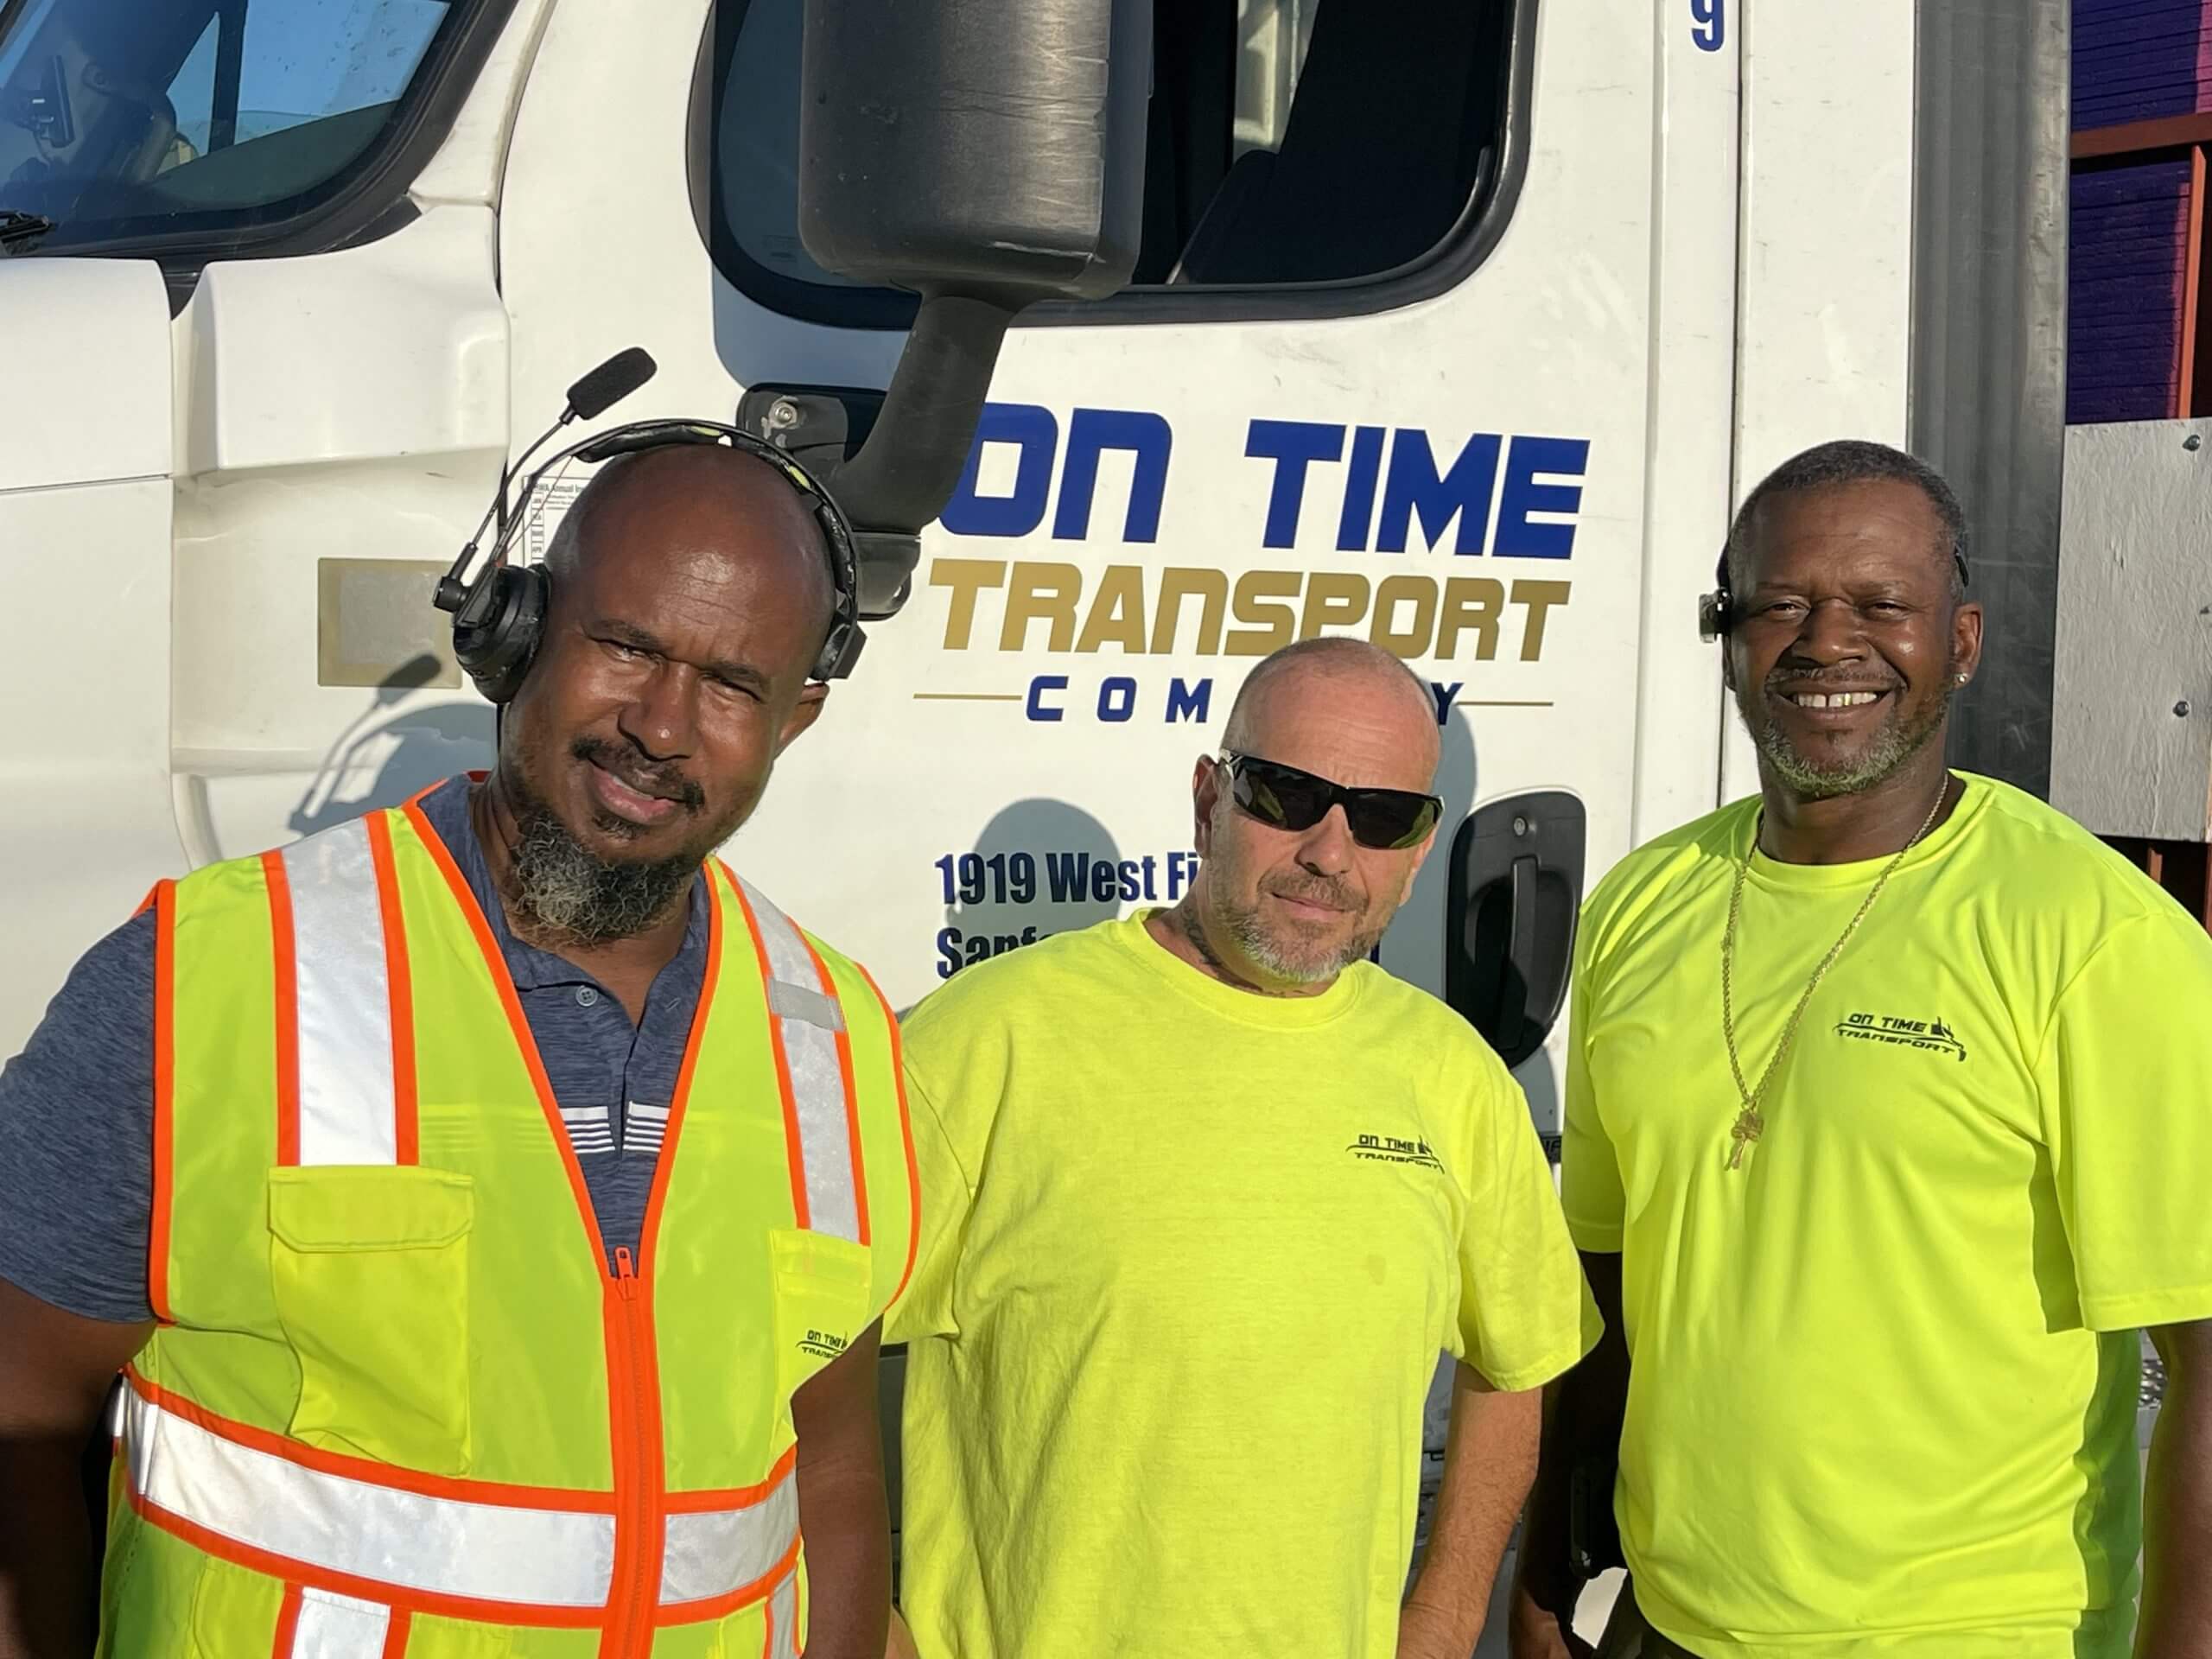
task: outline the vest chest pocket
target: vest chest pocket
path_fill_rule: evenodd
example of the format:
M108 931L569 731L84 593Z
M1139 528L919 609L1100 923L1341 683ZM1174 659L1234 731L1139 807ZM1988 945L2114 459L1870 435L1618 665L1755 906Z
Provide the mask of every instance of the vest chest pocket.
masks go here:
M778 1230L770 1236L778 1354L779 1389L786 1399L817 1372L842 1354L868 1324L873 1264L869 1249L843 1239L804 1230Z
M462 1475L469 1465L468 1252L474 1197L467 1176L413 1167L319 1166L272 1170L268 1186L271 1275L278 1318L300 1367L301 1389L289 1432L307 1443L429 1472Z

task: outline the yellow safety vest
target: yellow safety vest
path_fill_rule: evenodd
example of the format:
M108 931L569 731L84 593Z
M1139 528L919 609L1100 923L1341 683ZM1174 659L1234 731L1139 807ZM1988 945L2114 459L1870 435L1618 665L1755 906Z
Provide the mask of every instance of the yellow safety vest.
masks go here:
M156 1086L150 1292L159 1325L122 1393L102 1607L101 1654L238 1659L487 1659L487 1656L794 1656L804 1643L805 1609L789 1403L793 1391L861 1332L903 1289L918 1230L913 1154L898 1074L896 1021L866 972L810 938L718 862L709 866L712 924L701 1000L674 1094L639 1249L610 1272L580 1170L493 936L449 853L415 804L348 822L278 852L212 867L157 890Z

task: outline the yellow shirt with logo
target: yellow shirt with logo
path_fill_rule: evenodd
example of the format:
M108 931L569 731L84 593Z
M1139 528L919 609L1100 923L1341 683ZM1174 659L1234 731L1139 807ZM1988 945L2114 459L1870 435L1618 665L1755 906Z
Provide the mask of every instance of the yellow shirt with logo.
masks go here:
M2139 1533L2138 1327L2212 1317L2212 1236L2202 1198L2212 1154L2212 941L2165 893L2067 818L2006 785L1972 777L1953 816L1909 855L1815 993L1764 1107L1765 1130L1742 1170L1726 1168L1738 1102L1722 1039L1720 954L1732 874L1752 842L1758 802L1742 802L1632 854L1591 897L1578 946L1562 1194L1580 1246L1621 1255L1632 1382L1616 1505L1640 1604L1659 1630L1700 1653L1778 1659L1879 1653L1887 1659L2123 1659L2130 1644ZM1742 1067L1755 1082L1820 959L1844 930L1885 861L1815 868L1751 856L1733 976Z
M1134 918L1059 936L963 972L909 1017L905 1055L927 1217L918 1266L886 1335L911 1342L905 1402L902 1605L925 1659L1129 1659L1196 1654L1390 1658L1416 1518L1425 1393L1442 1350L1461 1356L1500 1389L1531 1389L1567 1369L1595 1338L1594 1318L1522 1093L1495 1054L1445 1005L1362 962L1313 998L1267 998L1221 985L1167 951Z

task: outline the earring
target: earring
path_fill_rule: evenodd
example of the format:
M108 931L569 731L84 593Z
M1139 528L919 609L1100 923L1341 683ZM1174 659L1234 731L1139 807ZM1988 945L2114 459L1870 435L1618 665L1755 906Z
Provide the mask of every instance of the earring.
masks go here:
M1957 685L1963 686L1968 683L1970 677L1963 672L1955 676Z

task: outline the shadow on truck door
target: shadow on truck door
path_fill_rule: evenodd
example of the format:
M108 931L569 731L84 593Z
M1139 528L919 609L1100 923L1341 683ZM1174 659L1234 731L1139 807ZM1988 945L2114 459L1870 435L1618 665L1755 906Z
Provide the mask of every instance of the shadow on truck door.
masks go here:
M473 693L395 713L410 693L432 683L442 665L438 658L426 652L404 664L377 686L370 702L339 735L287 821L293 833L302 837L376 808L397 805L428 786L464 771L489 767L494 753L494 709Z
M937 971L940 981L964 968L1061 932L1081 930L1145 905L1167 903L1156 866L1151 874L1153 897L1145 895L1146 872L1141 861L1123 860L1111 831L1090 811L1058 798L1031 798L1010 803L992 816L968 853L954 855L945 875L945 925L938 935Z
M1443 985L1445 943L1449 924L1447 871L1452 837L1478 798L1478 771L1475 732L1465 709L1452 707L1440 731L1440 759L1433 789L1444 803L1434 843L1415 880L1413 893L1395 918L1381 945L1380 963L1397 976L1440 995Z

